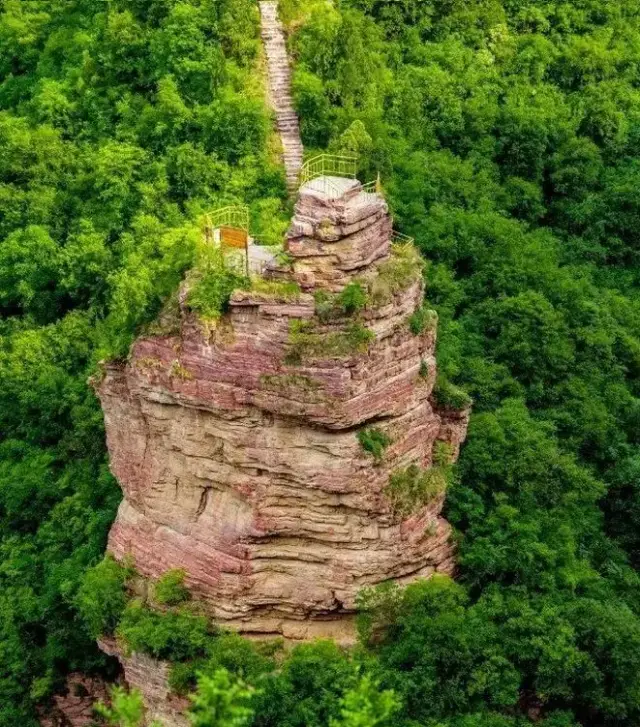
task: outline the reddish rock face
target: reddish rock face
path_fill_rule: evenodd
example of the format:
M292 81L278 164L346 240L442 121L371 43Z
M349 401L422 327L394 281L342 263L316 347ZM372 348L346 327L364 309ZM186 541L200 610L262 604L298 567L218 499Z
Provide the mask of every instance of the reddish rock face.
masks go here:
M98 642L100 649L109 655L117 657L122 666L124 678L129 688L139 691L142 696L145 706L145 717L144 724L149 725L158 723L164 727L188 727L192 724L186 713L190 703L188 699L180 697L172 692L169 685L170 664L166 662L157 660L142 653L125 654L115 640L104 638Z
M51 704L42 708L40 716L40 724L44 727L89 727L96 724L95 719L94 705L98 702L108 703L108 685L100 678L83 675L79 673L71 673L67 678L66 693L54 696Z
M437 497L406 518L395 515L385 492L391 473L414 463L429 468L436 441L451 442L454 458L466 433L468 413L436 410L430 398L435 378L435 325L416 336L409 329L408 318L423 302L423 288L419 264L408 250L394 252L390 245L391 222L384 200L349 181L339 199L330 199L312 183L302 189L287 240L291 268L271 271L272 277L296 279L304 291L297 297L236 291L226 314L212 330L198 321L181 299L180 334L138 338L126 364L109 364L98 390L104 411L111 467L125 495L108 546L118 559L131 554L140 573L153 578L172 568L185 568L189 588L222 624L250 634L280 634L296 640L324 634L348 639L358 590L391 579L402 582L454 569L449 525L439 516L444 496ZM355 316L335 313L318 318L314 292L337 293L356 278L370 293L368 306ZM358 432L367 426L382 430L392 440L379 463L359 444ZM366 341L353 341L355 326L371 330Z

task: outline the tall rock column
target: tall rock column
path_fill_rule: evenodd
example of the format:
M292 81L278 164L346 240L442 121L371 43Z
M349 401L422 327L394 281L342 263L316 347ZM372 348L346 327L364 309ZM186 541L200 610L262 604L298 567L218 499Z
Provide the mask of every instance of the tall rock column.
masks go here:
M174 332L137 339L126 363L108 364L98 390L104 411L111 467L125 494L109 539L109 549L118 559L131 555L140 574L154 579L170 568L184 568L188 587L219 623L246 633L304 639L322 635L351 639L356 595L361 588L390 580L403 583L438 572L451 572L454 564L449 525L440 515L444 497L439 476L445 461L454 459L466 432L467 411L440 411L434 404L436 317L424 309L421 259L411 245L391 246L391 220L383 197L365 192L357 181L322 178L302 187L286 244L290 264L268 273L275 282L232 294L228 312L213 326L196 319L182 290L180 319Z

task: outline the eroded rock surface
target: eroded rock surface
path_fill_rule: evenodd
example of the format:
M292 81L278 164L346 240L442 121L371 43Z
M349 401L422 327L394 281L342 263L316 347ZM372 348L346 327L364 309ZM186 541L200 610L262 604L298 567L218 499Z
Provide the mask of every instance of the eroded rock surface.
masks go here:
M341 180L338 197L325 185L312 183L302 188L287 239L290 268L270 271L273 277L297 280L302 293L236 291L226 314L213 328L196 319L181 294L179 333L138 338L126 363L109 363L98 391L104 411L111 467L125 494L109 539L109 548L119 559L130 553L140 574L153 578L172 568L185 568L189 588L218 622L243 632L300 639L321 635L349 638L357 591L390 579L403 583L436 571L451 572L454 564L449 525L440 515L444 496L439 495L406 517L396 514L385 491L392 473L411 464L431 467L435 442L449 442L454 458L467 430L467 412L437 411L431 397L435 379L435 322L417 335L410 331L408 319L423 303L423 285L419 264L408 249L391 249L391 221L383 198L363 192L358 182ZM354 314L332 311L318 317L318 295L333 296L356 279L370 292L366 308ZM392 440L379 463L360 446L358 431L375 426Z
M117 657L122 666L124 678L130 689L138 690L142 696L145 706L145 726L156 722L165 727L188 727L192 723L186 712L189 705L189 700L178 696L171 692L169 682L170 664L139 653L125 654L115 640L105 638L99 641L100 648L107 654Z
M64 693L55 695L49 704L40 710L40 724L44 727L90 727L96 724L94 705L98 702L109 703L108 684L100 678L74 672L68 675Z

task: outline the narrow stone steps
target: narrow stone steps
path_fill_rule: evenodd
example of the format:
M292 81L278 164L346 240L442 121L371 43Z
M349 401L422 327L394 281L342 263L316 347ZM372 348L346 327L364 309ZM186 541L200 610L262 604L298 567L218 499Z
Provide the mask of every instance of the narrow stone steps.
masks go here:
M261 18L261 35L265 50L267 65L270 103L275 112L276 119L275 126L280 136L283 151L282 156L285 168L285 174L289 191L293 192L297 189L303 157L303 147L300 136L298 116L295 111L291 94L291 75L283 28L278 16L277 0L263 0L259 3Z

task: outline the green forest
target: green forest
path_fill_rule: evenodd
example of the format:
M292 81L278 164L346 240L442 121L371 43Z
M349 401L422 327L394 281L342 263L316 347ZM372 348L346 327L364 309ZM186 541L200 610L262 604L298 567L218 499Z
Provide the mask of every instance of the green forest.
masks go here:
M117 627L135 649L175 661L171 682L179 693L198 686L192 711L196 727L624 727L640 723L640 8L631 0L280 0L293 66L293 89L306 150L357 153L361 180L380 176L398 229L413 237L426 262L427 301L439 314L438 364L442 375L474 399L469 434L448 492L445 514L456 530L459 569L455 582L446 577L362 594L358 645L348 651L326 641L304 644L283 655L214 629L189 603L176 573L155 584L160 613L125 602L128 568L102 557L121 492L108 470L102 412L88 381L104 359L124 357L136 333L153 319L189 269L211 265L198 227L201 213L226 203L246 203L265 236L280 232L290 210L265 98L257 3L250 0L0 0L0 727L37 727L37 716L72 671L110 675L114 667L94 644L98 633ZM119 691L100 719L127 727L138 724L139 698Z

